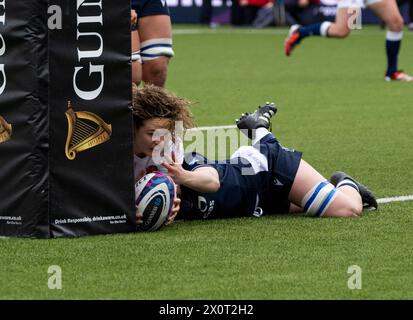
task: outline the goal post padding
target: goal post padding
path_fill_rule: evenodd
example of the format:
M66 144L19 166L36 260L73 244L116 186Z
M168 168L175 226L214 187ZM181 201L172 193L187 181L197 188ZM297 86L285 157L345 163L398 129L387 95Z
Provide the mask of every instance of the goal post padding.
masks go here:
M135 230L132 132L130 46L130 2L126 0L109 1L101 0L30 0L24 1L0 0L0 16L5 13L4 25L0 17L0 71L0 87L6 78L4 89L0 97L0 236L37 237L57 237L128 232Z

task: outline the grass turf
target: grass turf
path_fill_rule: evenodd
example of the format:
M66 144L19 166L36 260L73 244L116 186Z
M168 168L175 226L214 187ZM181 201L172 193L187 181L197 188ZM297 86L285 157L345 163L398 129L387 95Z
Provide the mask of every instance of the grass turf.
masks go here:
M360 219L310 219L299 216L272 216L215 221L178 222L159 232L48 240L0 239L0 298L7 299L403 299L413 299L412 224L413 202L383 204L378 212L368 213ZM205 29L199 34L184 34L185 28L178 28L174 38L176 56L171 62L167 86L174 91L197 102L193 110L199 126L232 124L234 118L268 100L274 100L280 107L272 130L284 145L304 151L304 158L327 177L336 169L348 171L372 189L379 198L413 194L411 165L413 158L411 149L413 109L411 84L383 82L385 60L383 31L373 27L358 32L344 41L315 38L304 41L288 60L283 56L282 45L286 30L264 30L256 32L245 29L232 30L225 28L212 31ZM63 273L63 290L50 290L47 286L49 265L60 265ZM362 267L362 290L348 290L347 283L350 276L347 271L352 264ZM409 67L409 52L413 51L413 34L406 32L399 65Z

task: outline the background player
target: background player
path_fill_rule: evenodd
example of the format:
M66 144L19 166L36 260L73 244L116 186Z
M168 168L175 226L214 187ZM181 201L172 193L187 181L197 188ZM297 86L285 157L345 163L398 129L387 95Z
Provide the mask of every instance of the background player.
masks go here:
M174 56L172 45L172 32L171 21L166 1L162 0L132 0L132 8L137 14L136 21L136 25L132 27L132 81L139 85L141 81L159 86L164 86L166 81L169 59ZM130 20L134 20L134 12Z
M385 81L413 81L413 77L398 69L398 57L403 34L403 30L404 22L395 0L339 0L338 5L335 22L323 22L310 25L303 27L295 25L290 28L290 33L285 42L284 47L286 56L290 56L294 48L305 38L311 36L321 36L333 38L345 38L351 33L351 29L348 22L354 20L355 11L351 8L359 9L366 6L371 10L380 18L384 21L388 28L386 39L387 69L385 75Z

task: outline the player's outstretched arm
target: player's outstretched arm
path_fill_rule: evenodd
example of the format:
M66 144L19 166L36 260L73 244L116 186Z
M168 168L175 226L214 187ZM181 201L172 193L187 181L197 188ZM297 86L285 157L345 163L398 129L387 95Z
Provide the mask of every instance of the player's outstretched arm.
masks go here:
M180 163L175 161L175 159L167 159L171 161L161 163L168 171L168 175L173 179L175 183L179 185L183 185L188 188L192 189L198 192L211 193L218 191L220 187L220 183L218 173L216 169L212 167L208 166L200 167L192 171L185 170Z

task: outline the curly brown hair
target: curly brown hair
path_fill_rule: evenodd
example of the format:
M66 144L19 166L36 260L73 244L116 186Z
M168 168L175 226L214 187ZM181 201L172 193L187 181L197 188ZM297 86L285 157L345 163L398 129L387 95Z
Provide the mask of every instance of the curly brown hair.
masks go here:
M191 106L192 102L183 98L178 97L171 92L164 88L149 84L139 88L136 84L133 84L132 101L134 121L136 128L140 128L146 120L154 118L164 118L170 120L170 127L166 129L173 130L176 121L182 121L184 129L193 127L193 116L189 108Z

